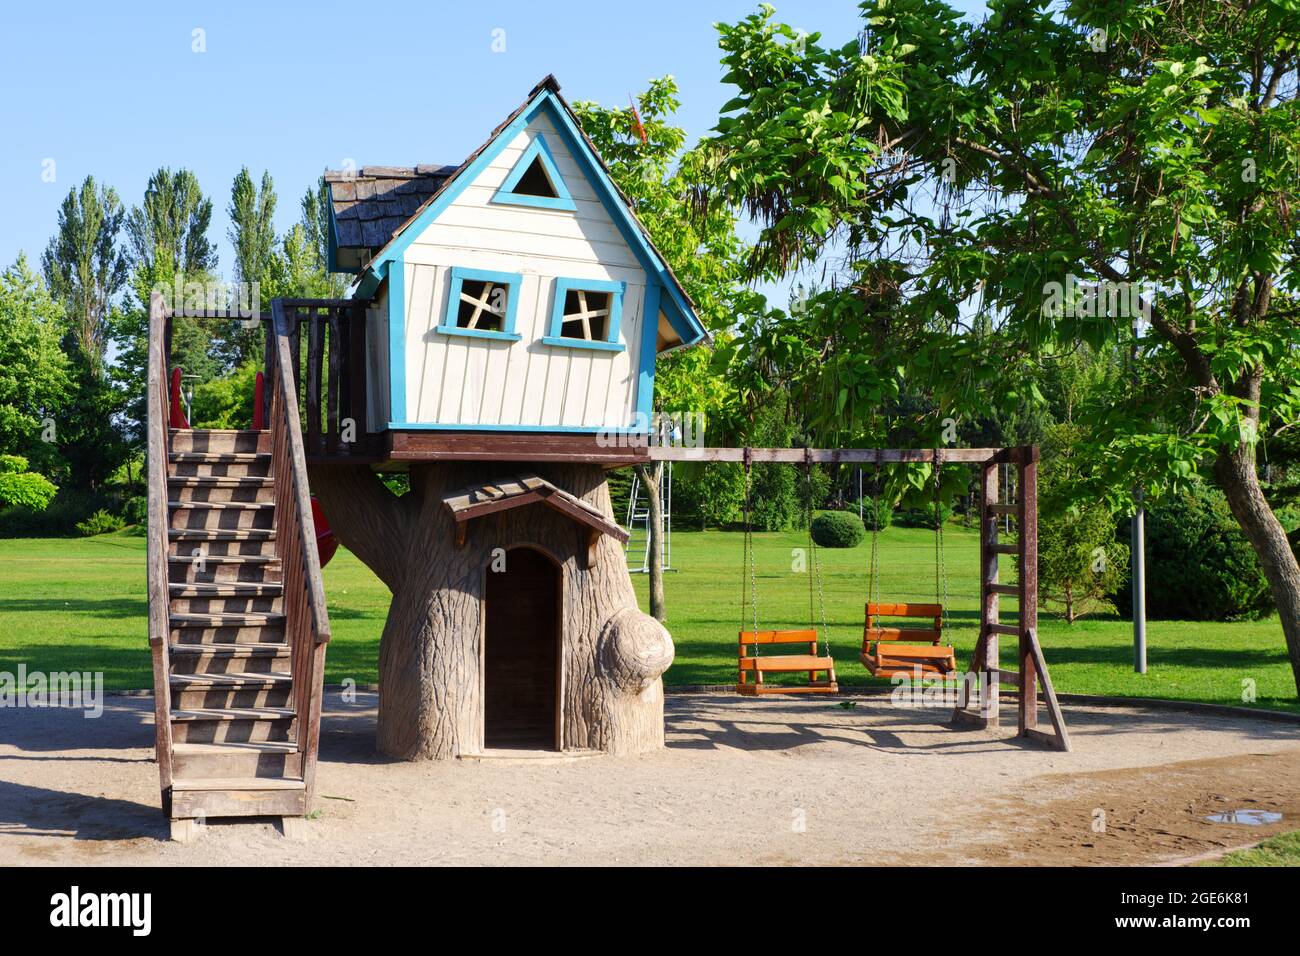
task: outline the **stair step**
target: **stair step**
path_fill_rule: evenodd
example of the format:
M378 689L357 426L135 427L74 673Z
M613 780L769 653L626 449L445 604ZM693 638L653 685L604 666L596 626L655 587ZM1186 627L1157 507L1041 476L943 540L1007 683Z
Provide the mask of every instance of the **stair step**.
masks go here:
M265 672L187 673L174 671L169 677L172 707L178 711L232 710L237 711L287 707L293 704L293 677L287 672ZM223 774L204 773L204 776Z
M246 541L263 540L274 540L275 534L274 529L263 529L252 528L248 529L168 529L168 540Z
M216 501L212 502L197 500L169 500L168 509L178 510L182 509L199 510L274 510L275 502L230 502Z
M208 656L226 658L290 658L291 650L288 644L173 644L168 645L172 656Z
M295 717L295 712L290 708L261 708L235 709L200 709L188 710L176 709L172 711L170 718L173 722L219 721L267 721L288 720Z
M173 755L184 756L262 754L291 754L297 752L297 744L292 742L265 741L261 742L178 743L173 746Z
M173 452L250 452L267 450L270 443L270 431L222 429L170 429L168 448Z
M172 781L173 791L209 791L220 790L237 791L260 790L305 790L305 783L302 779L282 778L239 777L241 778L215 778L207 779L177 778Z
M269 476L235 476L213 475L172 475L168 477L168 486L177 487L198 487L202 486L217 487L267 487L273 485L274 478Z
M180 689L200 689L208 687L216 689L246 689L292 685L292 675L286 672L230 672L215 674L171 674L168 679L172 687Z
M171 598L214 598L237 597L272 597L282 595L282 584L273 582L218 582L214 583L170 583L169 592Z
M208 564L259 564L263 565L276 563L280 560L277 555L247 555L209 554L203 558ZM195 560L193 556L172 554L167 556L170 562L177 563L192 564Z
M168 454L169 461L182 462L229 463L241 462L241 463L270 460L272 456L269 452L198 451L174 451Z
M185 612L169 614L169 624L173 628L196 626L205 627L251 627L283 623L285 614L269 612L223 612L203 613Z
M261 781L279 779L301 779L302 756L295 741L243 741L197 742L179 741L173 744L173 764L176 778L192 781L235 778Z

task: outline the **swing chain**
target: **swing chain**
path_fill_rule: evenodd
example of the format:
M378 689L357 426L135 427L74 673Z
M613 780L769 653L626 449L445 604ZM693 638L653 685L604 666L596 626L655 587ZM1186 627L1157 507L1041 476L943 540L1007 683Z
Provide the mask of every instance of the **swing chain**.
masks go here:
M878 539L880 531L879 522L879 515L881 491L881 457L880 450L876 449L872 496L872 533L869 564L868 603L878 603L877 599L879 594L879 574Z
M753 629L756 641L754 649L755 656L759 655L759 645L757 641L758 624L756 578L751 522L752 502L751 467L751 450L747 445L743 452L744 484L744 540L745 562L748 565L751 609L753 617ZM742 579L742 598L741 631L745 628L744 583Z
M934 453L935 507L936 535L935 540L936 554L935 563L936 585L936 596L940 602L941 624L946 634L947 628L946 610L948 605L948 586L946 570L943 528L941 481L942 450L936 446Z

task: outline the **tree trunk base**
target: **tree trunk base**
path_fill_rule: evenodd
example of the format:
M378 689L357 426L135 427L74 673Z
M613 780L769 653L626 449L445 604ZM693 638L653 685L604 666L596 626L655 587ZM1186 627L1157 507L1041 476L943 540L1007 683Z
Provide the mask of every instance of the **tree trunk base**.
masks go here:
M590 550L589 528L538 502L470 520L462 544L443 498L463 488L531 471L589 503L612 521L610 497L602 468L575 464L543 466L500 463L416 463L411 466L411 492L399 498L392 495L367 467L324 465L311 468L311 484L339 540L373 570L394 593L379 650L380 698L377 743L380 752L404 760L445 759L527 739L560 749L634 754L662 748L664 736L662 674L673 660L672 638L657 620L639 611L620 542L603 535Z

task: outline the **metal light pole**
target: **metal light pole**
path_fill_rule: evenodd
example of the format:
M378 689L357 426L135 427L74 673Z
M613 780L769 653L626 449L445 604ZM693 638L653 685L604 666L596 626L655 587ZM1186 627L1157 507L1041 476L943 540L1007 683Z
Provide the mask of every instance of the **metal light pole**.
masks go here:
M1136 673L1143 674L1147 673L1146 600L1145 577L1145 539L1143 495L1139 487L1136 494L1137 508L1131 520L1131 587L1134 647L1134 668ZM1138 342L1141 332L1141 320L1135 316L1133 323L1132 372L1135 388L1138 383L1137 358L1138 352Z
M1134 649L1134 667L1136 673L1145 674L1147 670L1146 612L1145 601L1145 566L1144 555L1145 545L1144 522L1144 510L1141 504L1141 492L1139 492L1137 509L1132 519L1131 536L1131 561Z

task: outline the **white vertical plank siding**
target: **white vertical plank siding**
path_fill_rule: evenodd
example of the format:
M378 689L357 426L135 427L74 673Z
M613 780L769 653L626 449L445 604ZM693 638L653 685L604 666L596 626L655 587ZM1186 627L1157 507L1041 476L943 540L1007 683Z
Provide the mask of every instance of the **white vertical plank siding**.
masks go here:
M647 276L548 117L536 117L405 251L407 421L414 423L565 428L623 427L635 421L643 300ZM540 341L548 331L555 280L561 277L626 282L619 340L626 346L621 352L547 346ZM516 343L441 334L435 330L447 314L450 269L454 266L522 274L514 330L522 336ZM543 134L577 209L573 211L492 204L490 199L538 132Z

